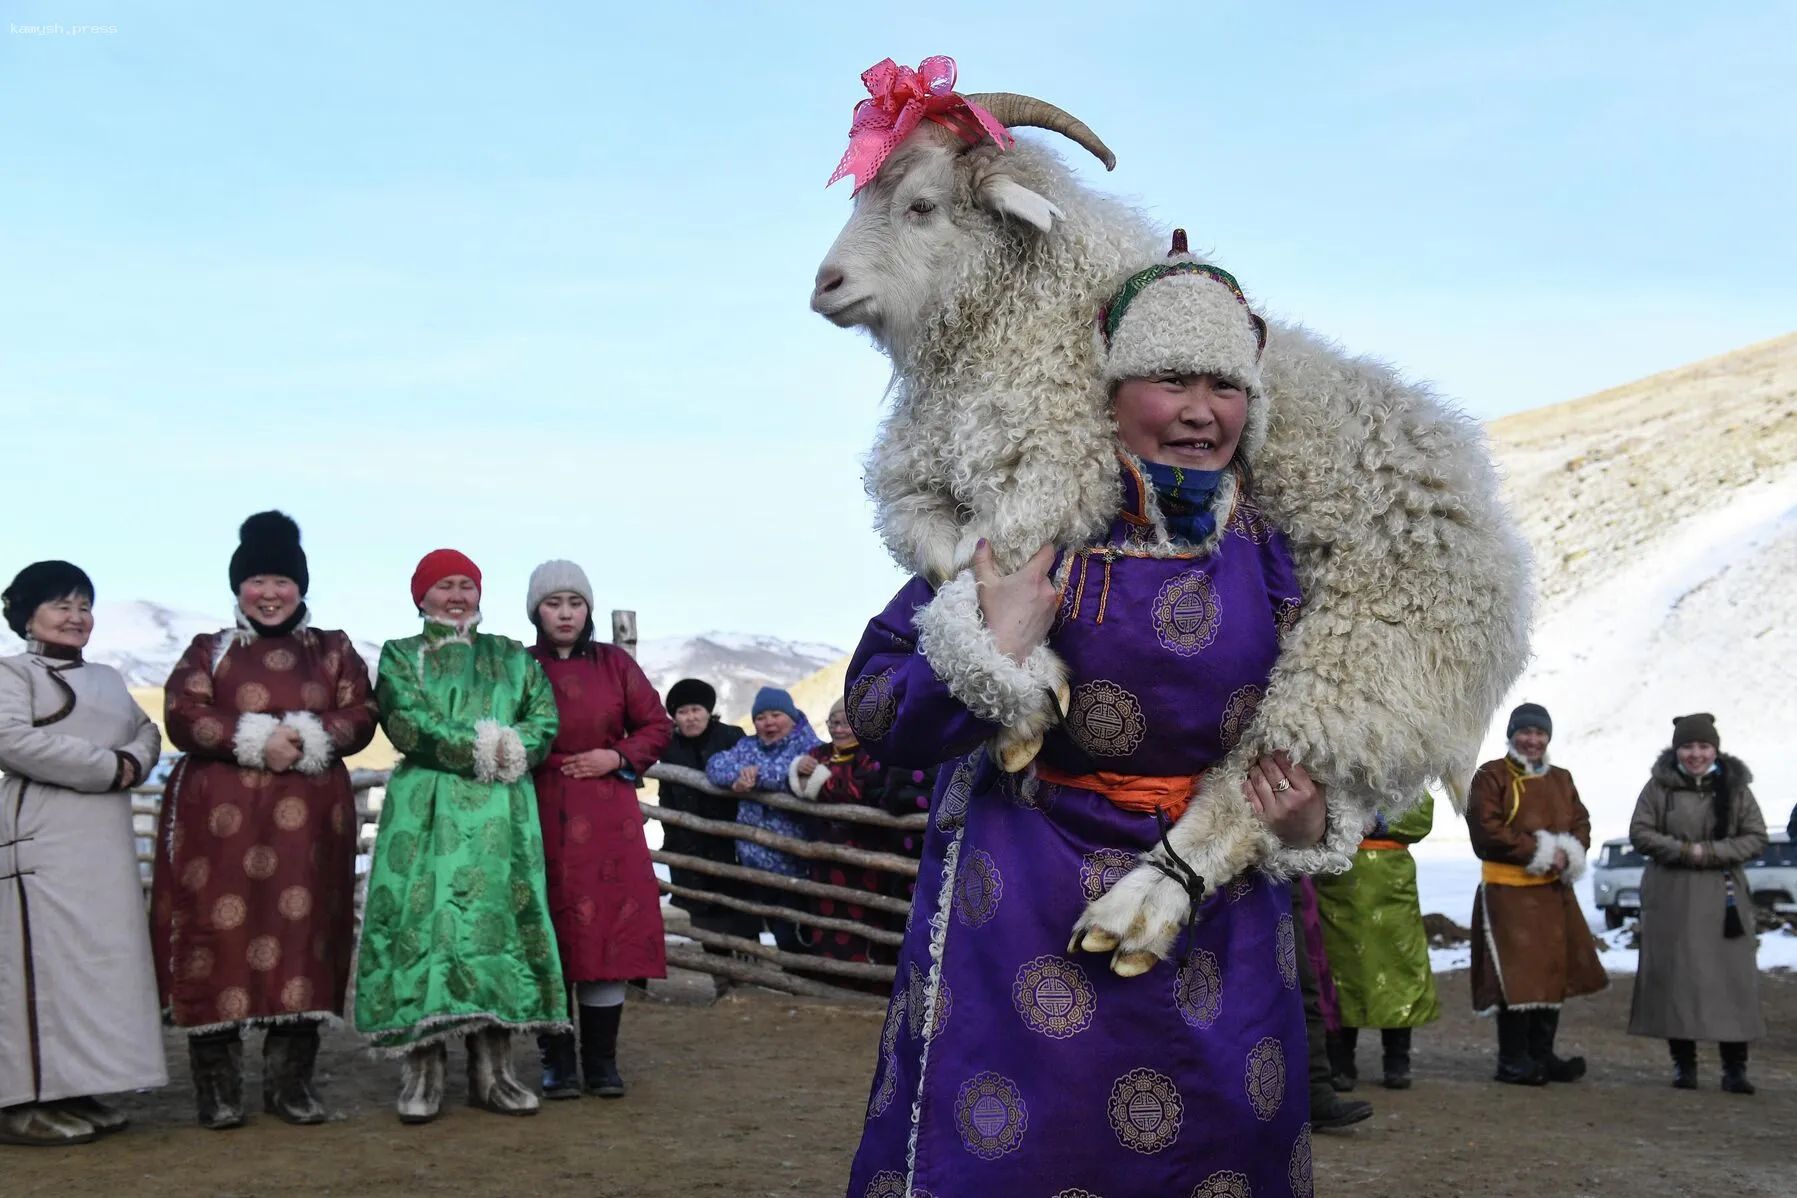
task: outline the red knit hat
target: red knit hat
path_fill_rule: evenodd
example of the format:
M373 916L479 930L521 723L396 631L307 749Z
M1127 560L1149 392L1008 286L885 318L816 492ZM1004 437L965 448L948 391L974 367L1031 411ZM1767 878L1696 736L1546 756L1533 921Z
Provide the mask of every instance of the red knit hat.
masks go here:
M437 583L446 578L458 575L465 575L473 580L478 589L482 584L481 571L475 563L464 554L456 550L444 548L432 551L423 557L414 571L411 582L411 593L416 606L421 606L424 594Z

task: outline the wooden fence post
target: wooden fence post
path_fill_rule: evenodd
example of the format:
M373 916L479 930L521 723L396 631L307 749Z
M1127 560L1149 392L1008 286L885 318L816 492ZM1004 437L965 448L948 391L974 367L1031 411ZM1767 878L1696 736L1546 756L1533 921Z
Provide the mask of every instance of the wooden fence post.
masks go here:
M611 614L612 626L612 643L623 649L634 659L637 655L638 636L636 612L629 610L613 610Z

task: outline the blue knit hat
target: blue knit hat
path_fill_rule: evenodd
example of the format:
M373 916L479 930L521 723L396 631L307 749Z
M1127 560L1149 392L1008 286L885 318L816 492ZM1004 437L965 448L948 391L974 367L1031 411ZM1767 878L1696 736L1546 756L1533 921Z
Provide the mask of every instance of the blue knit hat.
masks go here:
M752 718L768 711L777 711L785 713L797 723L802 717L795 705L789 691L771 686L761 688L756 694L752 707Z

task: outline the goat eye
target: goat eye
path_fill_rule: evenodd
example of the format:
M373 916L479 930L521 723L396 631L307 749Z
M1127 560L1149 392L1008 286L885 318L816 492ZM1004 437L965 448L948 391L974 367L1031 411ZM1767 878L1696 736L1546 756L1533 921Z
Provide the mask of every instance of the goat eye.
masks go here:
M909 207L910 212L917 215L927 215L935 209L936 204L926 198L919 198L911 203Z

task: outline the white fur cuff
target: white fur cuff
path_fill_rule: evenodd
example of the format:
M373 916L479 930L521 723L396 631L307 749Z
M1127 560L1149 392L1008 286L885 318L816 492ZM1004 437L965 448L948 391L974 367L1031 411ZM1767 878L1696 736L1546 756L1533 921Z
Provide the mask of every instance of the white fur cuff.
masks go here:
M319 717L313 713L304 711L288 712L280 721L281 725L293 729L301 741L302 753L294 768L303 774L316 775L324 773L330 766L334 753L334 746Z
M1562 876L1562 880L1570 884L1575 882L1585 874L1587 866L1587 852L1576 836L1570 833L1562 833L1557 836L1559 846L1567 855L1568 865Z
M980 719L1011 728L1040 717L1054 708L1054 693L1065 681L1065 665L1045 646L1038 646L1021 665L1000 650L980 611L977 585L970 571L965 571L942 586L930 603L916 611L919 649L950 693Z
M811 800L818 800L829 777L829 767L824 763L820 762L808 778L800 775L797 767L802 760L813 759L803 755L793 760L789 767L788 776L789 787L795 795Z
M1534 834L1536 843L1533 857L1525 869L1528 874L1540 876L1547 874L1552 867L1555 853L1561 848L1559 834L1548 831L1539 831Z
M498 780L500 768L500 744L503 727L497 721L489 719L476 722L473 754L475 781L490 782Z
M281 722L276 716L266 713L245 713L239 718L233 739L233 751L238 763L246 768L261 770L267 769L266 748L268 739L278 728Z
M527 754L520 735L514 727L501 725L498 734L499 754L498 780L509 784L518 780L529 768Z

